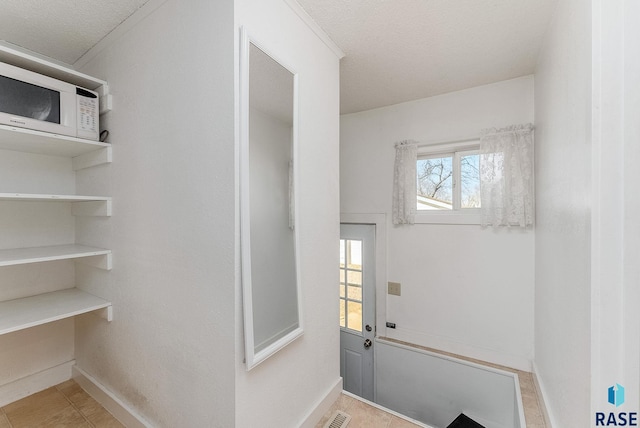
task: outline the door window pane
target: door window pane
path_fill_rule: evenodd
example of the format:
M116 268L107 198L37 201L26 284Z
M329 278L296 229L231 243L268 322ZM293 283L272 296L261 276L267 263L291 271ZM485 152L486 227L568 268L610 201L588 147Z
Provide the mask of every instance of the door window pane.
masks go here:
M348 284L351 285L356 285L361 286L362 284L362 272L360 271L356 271L351 270L347 271Z
M358 332L362 332L362 302L363 298L362 287L362 241L356 240L341 240L340 243L340 312L340 326Z
M362 242L355 240L347 240L347 248L348 264L348 268L362 270Z
M360 287L349 286L348 289L348 298L353 300L362 301L362 288Z
M362 303L353 301L347 301L348 315L348 328L355 331L362 332Z

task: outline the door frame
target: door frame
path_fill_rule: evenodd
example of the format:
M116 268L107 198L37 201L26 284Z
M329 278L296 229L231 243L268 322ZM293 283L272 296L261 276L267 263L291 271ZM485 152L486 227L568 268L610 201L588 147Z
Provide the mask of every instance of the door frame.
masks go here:
M375 270L375 321L376 329L374 338L387 336L386 318L387 296L387 215L384 213L340 213L340 223L374 225L375 227L375 234L374 249L376 265ZM376 348L374 339L374 403L377 399L376 384L376 360L375 356Z

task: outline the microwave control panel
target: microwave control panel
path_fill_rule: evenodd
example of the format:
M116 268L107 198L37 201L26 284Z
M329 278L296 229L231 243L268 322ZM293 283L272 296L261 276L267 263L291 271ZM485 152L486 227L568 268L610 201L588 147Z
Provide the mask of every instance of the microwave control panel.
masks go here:
M94 133L98 134L98 98L92 98L81 96L77 96L78 102L78 130Z

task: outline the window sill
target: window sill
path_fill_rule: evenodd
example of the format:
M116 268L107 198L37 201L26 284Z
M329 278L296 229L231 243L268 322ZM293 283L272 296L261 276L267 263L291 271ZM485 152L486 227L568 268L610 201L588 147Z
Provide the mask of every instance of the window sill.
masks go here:
M416 213L415 220L415 224L439 224L462 225L481 225L481 216L479 212L471 212L473 213L454 211L442 212Z

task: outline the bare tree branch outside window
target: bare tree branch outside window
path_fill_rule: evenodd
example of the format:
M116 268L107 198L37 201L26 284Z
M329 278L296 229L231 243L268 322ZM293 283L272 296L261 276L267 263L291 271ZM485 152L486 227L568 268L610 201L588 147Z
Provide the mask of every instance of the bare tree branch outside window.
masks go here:
M460 160L461 166L461 208L478 208L481 206L480 201L480 186L479 163L479 155L475 154L471 155L462 156Z
M458 157L448 156L433 158L418 159L416 167L417 177L417 194L419 201L419 209L453 209L453 191L459 192L461 206L454 209L477 208L481 207L480 194L479 154L462 154ZM459 190L454 189L454 182L453 165L454 159L459 159L460 179Z
M418 194L427 198L451 204L452 202L452 176L453 172L452 167L452 157L445 157L441 158L420 159L417 163L417 186Z

